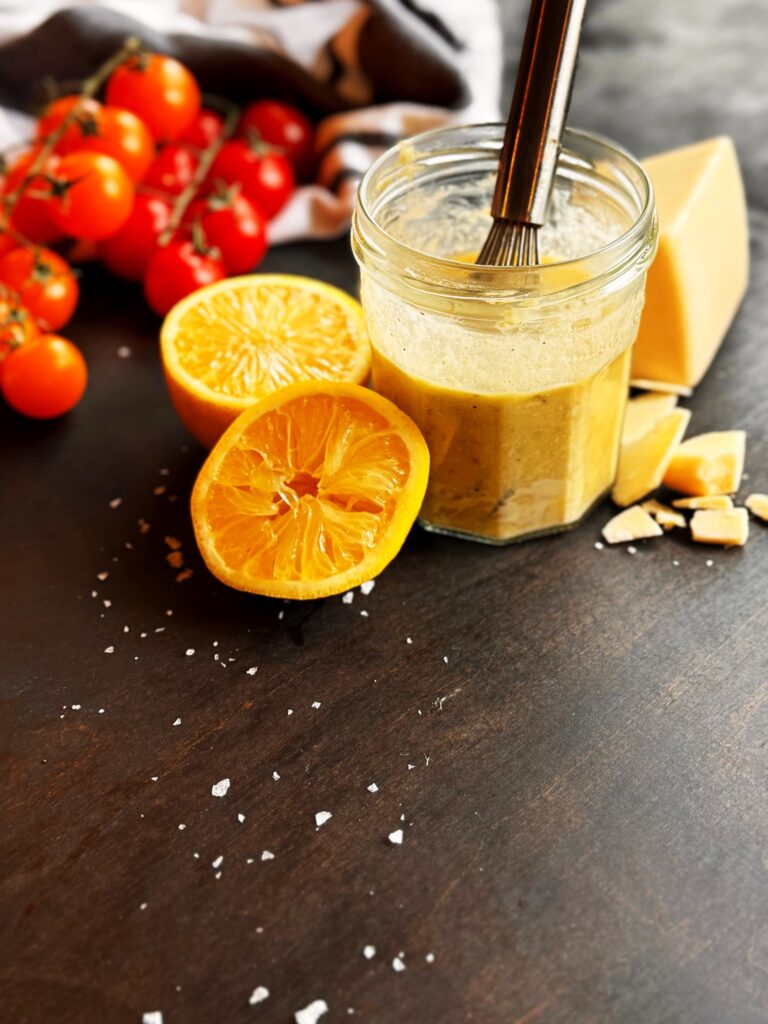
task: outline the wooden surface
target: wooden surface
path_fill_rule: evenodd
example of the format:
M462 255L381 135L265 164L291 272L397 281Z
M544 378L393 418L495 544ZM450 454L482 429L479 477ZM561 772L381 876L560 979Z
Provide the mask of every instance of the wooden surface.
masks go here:
M0 416L0 564L3 571L0 882L0 1017L14 1024L138 1024L147 1011L162 1011L164 1024L291 1023L295 1012L317 998L329 1003L327 1020L401 1024L763 1024L768 1018L768 819L766 804L768 535L757 524L744 551L694 548L675 535L639 546L638 554L593 548L609 508L570 534L500 550L415 532L370 595L292 606L228 592L204 572L193 543L186 500L203 452L185 436L167 401L157 359L155 322L132 291L89 269L82 307L71 330L90 358L91 388L75 415L46 426ZM694 431L739 426L749 430L748 489L768 490L767 225L757 145L743 153L753 204L754 262L750 294L719 359L692 401ZM313 273L353 289L356 275L345 244L294 246L272 254L268 267ZM646 112L646 122L614 133L641 152L657 148L658 123ZM165 559L165 536L177 537L194 576L180 584ZM704 136L727 128L712 114L677 125L678 134ZM605 97L580 124L599 129L617 115ZM589 47L580 72L588 89L601 81ZM248 1005L257 985L271 992L263 1003ZM212 785L231 779L226 797L212 796ZM401 847L387 840L402 827ZM317 830L320 810L333 816Z

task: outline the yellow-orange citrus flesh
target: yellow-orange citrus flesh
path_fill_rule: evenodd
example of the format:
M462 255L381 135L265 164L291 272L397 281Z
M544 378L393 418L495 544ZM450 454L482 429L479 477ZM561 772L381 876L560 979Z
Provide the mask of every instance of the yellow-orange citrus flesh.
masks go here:
M364 383L370 372L370 349L361 306L345 292L319 281L291 275L256 274L219 281L193 293L170 310L161 330L161 353L168 388L178 415L192 434L209 448L241 412L277 389L298 381L319 380Z
M310 599L340 593L376 576L395 557L417 515L425 493L429 468L428 448L417 426L391 402L361 386L336 383L305 382L285 387L248 409L230 426L212 450L200 472L192 493L192 517L199 549L210 571L226 584L241 590L275 597Z

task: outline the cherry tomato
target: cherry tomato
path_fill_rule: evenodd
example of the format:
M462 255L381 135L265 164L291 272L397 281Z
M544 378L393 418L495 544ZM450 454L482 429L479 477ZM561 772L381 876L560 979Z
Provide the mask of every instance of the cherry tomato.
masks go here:
M141 193L136 193L133 209L127 221L114 235L99 244L99 255L109 270L117 276L130 281L141 281L151 258L156 250L158 238L168 226L172 210L171 204L162 198Z
M192 241L178 240L158 249L150 260L144 279L144 290L148 303L155 312L163 316L180 300L200 288L224 278L226 274L222 263L211 256L198 252Z
M73 314L79 298L79 286L70 266L61 256L48 249L32 249L24 247L13 250L0 259L0 282L17 294L22 304L45 330L57 331L68 322Z
M0 382L2 377L5 360L11 351L17 347L35 340L39 335L39 330L29 311L10 298L0 297Z
M284 206L295 188L295 179L291 165L285 156L276 152L265 151L262 146L256 146L240 140L234 140L224 144L214 160L209 177L212 182L222 181L227 184L241 183L242 192L258 206L267 218L272 218Z
M241 274L251 270L260 262L266 250L266 219L259 209L248 198L233 188L222 190L193 204L190 210L190 223L200 223L207 244L218 249L227 274Z
M195 153L187 145L170 144L163 147L145 175L143 183L150 187L171 195L179 195L191 182L199 165L199 160Z
M287 104L273 100L259 100L249 105L243 113L239 127L240 134L248 136L254 134L265 142L279 149L290 161L299 179L307 177L311 169L314 140L312 124L302 112Z
M100 153L74 152L62 158L56 173L57 181L68 186L62 196L56 196L50 201L52 219L65 233L77 238L100 240L114 233L125 223L132 209L134 193L133 183L119 163L111 157Z
M6 357L2 378L2 393L9 405L17 411L29 417L40 419L52 418L66 413L76 405L84 393L87 381L87 370L85 361L79 349L66 339L52 334L48 334L15 349Z
M62 236L62 232L51 217L51 203L46 198L29 195L30 191L46 193L51 190L45 176L55 174L60 162L59 157L54 155L49 158L40 174L36 175L25 187L25 192L17 201L11 214L11 226L28 240L38 244L46 244L59 240ZM3 185L3 194L8 195L21 186L38 154L40 146L20 155L10 168Z
M131 59L116 69L110 78L106 90L106 97L109 104L130 110L143 120L157 141L174 141L189 127L200 109L200 89L193 75L178 60L159 54L146 54Z
M207 108L201 108L187 129L179 136L178 141L192 146L200 150L204 150L222 134L225 119L217 112Z
M78 139L68 142L66 147L60 147L60 152L79 152L84 151L102 153L115 159L123 168L133 181L141 181L155 158L155 143L145 124L132 112L115 107L105 106L96 116L94 120L95 130L82 133Z
M51 102L46 108L38 122L36 132L37 138L42 142L53 132L79 103L79 110L57 145L57 150L61 152L68 151L85 137L95 132L98 116L102 108L101 104L93 98L83 100L79 95L66 95Z
M19 244L11 234L0 229L0 258L9 252L19 247Z

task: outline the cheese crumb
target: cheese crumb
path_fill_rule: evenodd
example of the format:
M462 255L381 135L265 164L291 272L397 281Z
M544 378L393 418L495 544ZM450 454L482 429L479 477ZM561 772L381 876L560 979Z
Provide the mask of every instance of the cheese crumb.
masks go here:
M320 1017L328 1012L328 1006L324 999L319 999L312 1002L304 1008L295 1012L294 1016L295 1024L316 1024Z
M211 793L213 797L224 797L227 793L230 787L230 778L225 778L212 786Z
M675 511L672 507L663 504L654 499L650 499L641 503L641 507L655 518L661 527L666 530L676 527L686 528L687 522L682 513Z
M749 518L746 508L737 508L729 510L700 510L695 512L691 521L691 532L693 540L699 543L716 544L730 546L741 546L745 544L748 538L749 528Z
M249 1005L255 1005L264 1001L268 998L270 994L268 989L264 986L258 986L253 991L249 999Z
M725 494L718 495L702 496L677 499L672 502L674 507L679 509L694 510L700 509L707 510L724 510L733 508L733 502L730 496Z
M602 534L606 542L610 544L622 543L659 536L663 533L662 529L648 513L638 505L634 505L613 517L603 528Z
M768 495L759 493L753 493L746 498L745 505L753 515L765 521L768 521Z
M679 493L697 496L720 495L734 492L740 486L745 457L746 433L742 429L707 433L689 438L678 446L664 474L664 484Z

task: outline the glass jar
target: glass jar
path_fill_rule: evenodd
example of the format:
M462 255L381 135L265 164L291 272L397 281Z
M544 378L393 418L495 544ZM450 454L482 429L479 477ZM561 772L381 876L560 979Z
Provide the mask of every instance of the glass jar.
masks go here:
M657 224L651 185L643 169L630 155L604 138L568 129L557 168L546 226L538 233L542 266L518 268L475 266L473 261L490 227L489 210L504 126L490 124L441 129L413 137L388 150L368 171L361 184L352 230L353 251L361 268L361 296L373 347L373 386L411 416L423 432L431 453L430 481L419 520L426 529L498 544L564 529L579 522L612 486L628 387L631 348L637 333L647 269L656 251Z

